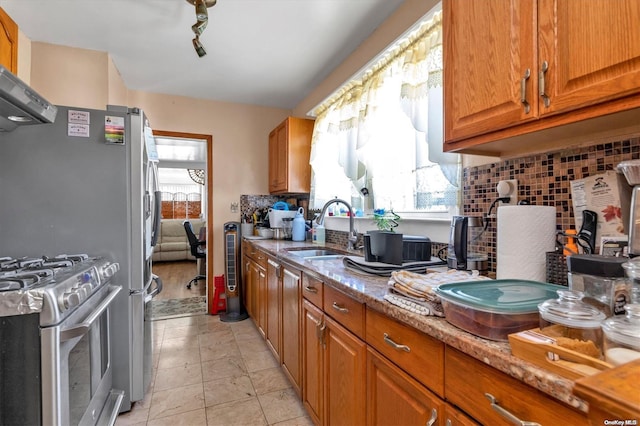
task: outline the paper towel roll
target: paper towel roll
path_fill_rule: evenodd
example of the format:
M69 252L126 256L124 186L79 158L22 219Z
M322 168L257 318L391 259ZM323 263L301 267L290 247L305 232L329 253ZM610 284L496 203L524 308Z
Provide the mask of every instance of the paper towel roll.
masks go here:
M498 208L497 219L497 279L520 279L546 282L546 252L555 250L556 232L556 208L551 206L519 205L517 206L502 206Z

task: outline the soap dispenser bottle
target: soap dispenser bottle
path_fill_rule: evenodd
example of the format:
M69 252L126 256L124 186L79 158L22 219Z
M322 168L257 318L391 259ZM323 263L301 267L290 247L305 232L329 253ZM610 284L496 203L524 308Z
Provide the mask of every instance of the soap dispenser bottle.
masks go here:
M294 218L292 228L292 240L300 242L301 241L305 241L306 237L306 229L305 222L303 214L304 212L302 207L300 207Z

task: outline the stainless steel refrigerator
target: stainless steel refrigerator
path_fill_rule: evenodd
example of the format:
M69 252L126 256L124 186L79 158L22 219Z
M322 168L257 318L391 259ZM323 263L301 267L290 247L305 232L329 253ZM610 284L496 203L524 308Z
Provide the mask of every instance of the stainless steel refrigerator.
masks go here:
M94 256L104 256L120 264L120 270L112 280L124 287L112 309L113 387L126 391L121 411L129 410L132 402L142 399L151 379L153 336L149 314L151 299L161 291L162 283L152 273L152 252L158 230L161 200L157 185L157 157L154 139L147 119L142 111L123 107L108 107L106 111L59 106L55 123L19 127L11 132L0 132L0 253L10 253L14 256L30 256L84 253Z

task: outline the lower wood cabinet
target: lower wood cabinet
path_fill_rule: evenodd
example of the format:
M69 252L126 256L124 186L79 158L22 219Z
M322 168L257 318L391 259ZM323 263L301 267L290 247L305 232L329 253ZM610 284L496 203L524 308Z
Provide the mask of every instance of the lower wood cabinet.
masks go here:
M281 264L268 257L266 268L267 281L266 288L266 298L265 302L266 312L266 318L265 337L267 345L271 350L278 361L281 362L280 353L281 349L280 338L281 333L280 329L281 325L281 289L282 285L281 276Z
M275 258L267 259L266 253L248 248L243 258L247 310L281 365L315 425L437 425L441 426L510 425L517 419L524 424L554 425L559 424L580 425L589 423L586 415L502 372L436 339L367 307L363 303L292 266Z
M366 344L351 332L326 315L316 307L305 300L303 304L303 357L304 363L303 402L315 424L320 425L363 425L366 421Z
M447 346L445 350L445 392L446 400L463 410L481 423L487 425L514 425L515 418L527 424L554 425L580 425L587 424L586 414L577 411L509 376L457 350Z
M243 254L242 256L242 282L243 286L242 293L242 301L245 308L250 317L253 317L253 299L252 301L253 293L252 295L250 272L251 272L250 265L250 259L247 255ZM244 244L243 245L243 252L244 254Z
M245 298L245 306L249 315L257 327L261 335L265 337L266 317L266 292L267 288L266 269L259 263L246 255L244 258L244 268Z
M323 346L320 338L323 325L324 315L322 311L307 300L303 300L302 307L302 350L303 372L303 404L314 424L319 425L324 424L324 390L323 381L324 377L323 370Z
M329 317L325 316L325 327L322 339L324 345L325 405L327 425L364 425L366 420L365 402L366 388L366 347L365 343Z
M425 387L371 348L367 349L367 418L366 425L425 425L429 426L444 424L440 420L444 413L444 402Z
M283 368L297 394L301 396L302 376L302 343L301 338L302 316L301 275L300 271L285 265L282 269L281 278L282 282L281 293L282 297L281 310L281 346L280 357Z

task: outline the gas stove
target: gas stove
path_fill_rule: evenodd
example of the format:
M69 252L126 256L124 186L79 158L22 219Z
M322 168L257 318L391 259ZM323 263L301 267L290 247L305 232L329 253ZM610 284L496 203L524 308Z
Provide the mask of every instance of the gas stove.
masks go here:
M119 264L106 259L83 254L69 255L64 254L51 257L26 257L20 258L0 257L0 317L40 312L40 325L45 326L57 324L69 315L80 305L106 284L119 269Z

